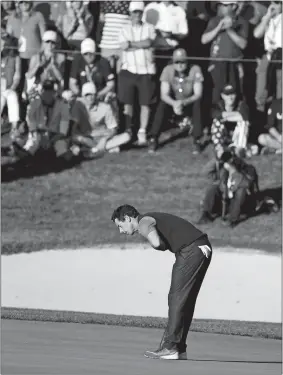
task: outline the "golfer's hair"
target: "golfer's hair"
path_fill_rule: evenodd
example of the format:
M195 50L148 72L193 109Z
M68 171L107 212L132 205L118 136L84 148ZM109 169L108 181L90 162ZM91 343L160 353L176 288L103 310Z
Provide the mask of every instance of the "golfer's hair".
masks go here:
M125 204L125 205L120 206L114 210L111 219L114 223L115 219L118 219L119 221L123 221L125 220L125 216L128 216L134 218L138 217L139 213L133 206Z

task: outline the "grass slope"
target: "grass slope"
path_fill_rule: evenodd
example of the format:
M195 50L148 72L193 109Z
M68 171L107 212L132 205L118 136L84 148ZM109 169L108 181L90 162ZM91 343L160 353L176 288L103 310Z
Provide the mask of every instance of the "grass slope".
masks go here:
M126 202L134 205L142 212L154 210L173 213L193 221L197 220L199 213L199 201L203 196L206 186L206 179L201 173L202 169L212 156L211 149L207 149L202 155L194 156L191 151L191 140L181 139L167 146L155 155L150 155L146 151L133 149L119 154L108 154L102 159L86 162L75 168L58 173L52 173L31 178L23 178L2 184L2 254L37 251L43 249L89 246L104 243L117 243L140 241L135 237L127 238L120 236L110 219L113 209L117 206ZM232 230L224 228L219 220L202 228L209 234L213 244L253 247L281 251L281 211L277 214L265 215L249 219ZM281 156L272 155L256 157L251 161L259 171L261 189L271 189L271 193L281 194Z
M33 309L1 308L1 319L21 320L44 321L89 324L97 324L134 327L151 328L165 328L167 323L167 319L163 318L120 315L88 313L80 312L60 311ZM194 319L191 327L191 331L208 333L212 333L266 338L279 340L282 339L282 327L280 323L251 322L245 321L213 320Z

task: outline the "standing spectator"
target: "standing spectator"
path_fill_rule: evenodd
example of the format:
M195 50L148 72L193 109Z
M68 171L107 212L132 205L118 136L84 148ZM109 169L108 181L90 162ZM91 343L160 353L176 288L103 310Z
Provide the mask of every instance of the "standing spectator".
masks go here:
M36 54L40 51L41 47L42 38L46 28L44 18L42 14L33 10L33 1L19 1L18 4L18 12L17 12L9 17L7 23L7 32L18 39L18 50L20 54L21 62L21 80L20 87L19 91L22 92L24 86L25 80L25 75L28 69L30 60L32 56Z
M211 43L211 50L210 54L211 58L211 62L208 69L211 75L213 87L213 91L212 100L215 105L220 99L221 92L226 83L232 84L236 89L238 94L242 93L242 88L243 68L240 61L243 56L243 51L246 47L248 34L248 22L241 17L236 15L237 5L237 1L222 1L217 3L217 16L210 20L201 40L203 44ZM231 58L238 60L234 62L225 61L225 59L233 59ZM224 61L213 61L213 58L220 58Z
M81 42L89 36L92 30L93 26L93 18L88 10L88 6L82 1L71 1L66 3L67 8L67 12L62 15L61 19L57 20L57 27L61 30L64 37L68 42L70 46L76 50L80 49Z
M237 97L235 88L230 85L226 85L223 89L221 95L221 99L218 104L214 106L212 114L213 122L211 128L211 139L216 151L219 147L225 148L233 146L238 154L247 150L247 143L249 131L249 113L247 105L244 101L240 101Z
M96 95L98 100L105 100L113 93L115 85L113 72L107 59L100 57L96 54L96 44L92 39L86 38L81 44L81 54L76 56L72 64L69 86L72 91L75 95L80 96L83 84L87 82L93 82L98 91Z
M150 110L150 105L155 101L155 79L154 75L156 71L153 57L152 46L156 36L154 28L152 25L142 22L142 16L144 9L144 3L139 1L132 1L129 6L131 23L123 28L120 33L119 40L122 51L122 64L118 79L118 95L119 99L124 105L124 112L126 120L126 129L132 132L133 124L133 109L135 102L135 94L137 89L138 95L138 99L140 107L140 125L138 133L138 144L142 145L146 144L147 140L146 134L149 122Z
M129 1L107 1L101 2L100 17L100 22L103 24L102 37L100 44L101 51L101 55L109 60L111 66L114 71L114 69L119 73L120 67L121 52L119 40L119 35L121 28L130 23L128 10L129 6Z
M261 153L266 154L264 153L274 152L282 155L282 99L274 99L267 113L267 123L266 130L268 130L268 133L264 133L260 135L258 140L259 144L263 146Z
M19 102L17 93L17 89L19 85L20 81L21 67L21 63L20 58L16 49L11 49L13 46L13 42L11 36L1 34L1 115L7 103L8 115L8 120L12 127L11 130L11 139L16 135L18 125L20 118L20 113Z
M168 63L172 56L173 50L179 46L186 46L184 42L188 35L189 31L185 10L179 5L173 1L157 1L151 2L144 8L143 21L152 24L155 28L157 36L154 43L157 69L157 75L159 76L164 68ZM167 59L163 57L158 56L167 56Z
M161 100L157 108L152 127L149 133L149 151L154 152L158 146L158 139L164 123L170 116L170 109L174 117L175 122L180 123L181 126L185 126L192 125L193 129L192 133L194 140L194 153L200 152L200 144L199 140L202 134L202 129L200 121L200 109L199 102L202 96L203 90L203 76L200 67L196 65L189 65L185 49L176 49L173 54L173 63L165 67L160 77L161 85Z
M261 112L265 112L265 106L268 95L268 68L269 68L271 59L278 59L282 61L282 1L273 1L269 6L266 15L262 17L261 21L254 30L254 37L259 39L264 37L265 53L260 62L257 71L256 99L257 109ZM282 63L276 69L276 74L275 81L276 83L275 98L282 98Z
M7 22L9 17L13 15L15 15L16 11L15 1L1 1L1 27L4 31L6 28Z
M56 32L52 30L49 30L44 33L43 38L42 47L40 52L32 57L30 61L29 69L26 75L27 85L27 93L32 88L37 85L42 83L47 80L51 80L56 82L58 86L58 89L62 90L64 85L65 60L65 55L59 52L55 52L56 45L58 41L58 37Z

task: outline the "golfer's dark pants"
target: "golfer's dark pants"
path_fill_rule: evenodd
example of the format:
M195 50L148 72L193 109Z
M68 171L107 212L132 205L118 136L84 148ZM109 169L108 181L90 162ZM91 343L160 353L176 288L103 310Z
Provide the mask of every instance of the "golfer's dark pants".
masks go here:
M167 104L161 100L160 101L157 107L152 126L149 132L149 137L152 137L158 139L159 135L161 134L164 123L172 114L172 108ZM195 140L199 139L202 135L201 112L200 105L200 101L197 101L190 106L189 105L188 111L188 115L192 118L193 126L193 130L192 135Z
M232 222L236 222L239 220L240 216L243 211L244 206L247 202L247 188L238 188L234 193L233 197L228 203L228 213L227 218ZM203 203L203 211L207 212L212 215L215 214L220 214L221 212L222 198L222 194L220 190L218 185L212 185L207 191Z
M212 249L211 245L206 235L205 235L189 246L182 249L176 256L176 260L173 267L172 274L171 285L168 297L169 313L167 326L160 347L170 349L176 349L181 353L186 351L186 340L192 320L195 308L197 297L207 270L211 260L212 252L209 252L208 259L198 246L208 245Z

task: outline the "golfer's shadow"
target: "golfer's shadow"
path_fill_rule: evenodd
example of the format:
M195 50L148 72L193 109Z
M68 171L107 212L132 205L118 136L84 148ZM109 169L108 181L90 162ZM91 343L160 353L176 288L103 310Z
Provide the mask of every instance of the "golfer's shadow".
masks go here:
M195 359L189 358L186 360L193 362L207 362L226 363L241 363L260 364L280 364L283 362L279 361L264 361L258 360L260 361L252 360L231 360L213 359Z

